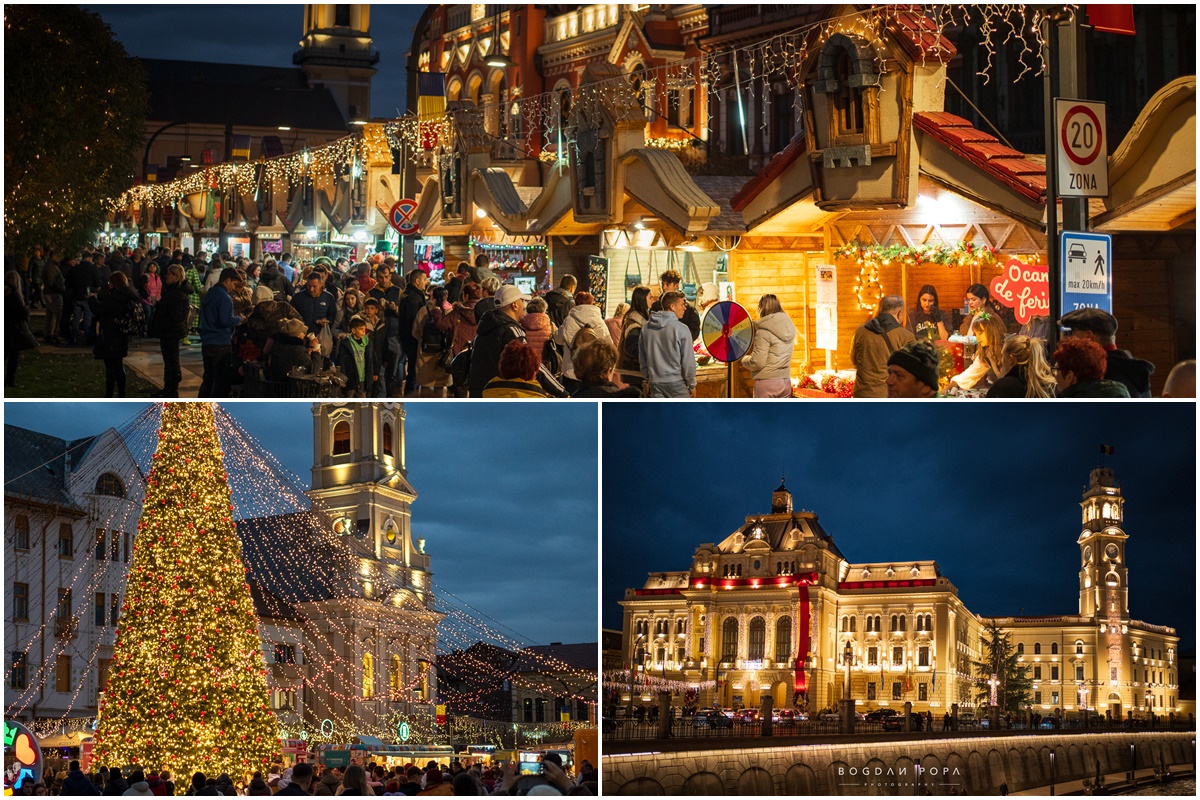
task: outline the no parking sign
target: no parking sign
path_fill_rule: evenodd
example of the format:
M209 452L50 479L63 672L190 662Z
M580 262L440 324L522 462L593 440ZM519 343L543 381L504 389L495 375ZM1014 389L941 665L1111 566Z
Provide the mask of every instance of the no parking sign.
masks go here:
M417 204L414 199L402 199L392 206L388 216L390 225L401 235L414 235L419 232L419 225L415 217Z

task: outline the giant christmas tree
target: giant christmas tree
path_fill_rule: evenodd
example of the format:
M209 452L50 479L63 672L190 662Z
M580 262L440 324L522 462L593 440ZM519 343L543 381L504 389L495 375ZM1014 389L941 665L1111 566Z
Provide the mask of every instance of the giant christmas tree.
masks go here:
M225 772L237 778L266 764L278 747L278 724L269 706L265 667L231 502L211 404L169 403L164 406L157 450L147 482L146 497L135 545L109 678L93 745L98 764L125 765L133 762L148 769L167 768L180 777L199 771L212 776Z

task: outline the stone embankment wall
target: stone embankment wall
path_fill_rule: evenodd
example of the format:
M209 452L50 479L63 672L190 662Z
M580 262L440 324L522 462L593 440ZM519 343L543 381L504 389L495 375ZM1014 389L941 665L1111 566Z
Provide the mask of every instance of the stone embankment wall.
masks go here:
M1054 783L1087 779L1097 774L1128 770L1135 752L1138 770L1164 762L1168 765L1195 764L1195 732L1146 732L1142 733L1048 734L934 739L900 739L876 741L612 755L603 758L603 786L605 794L642 795L848 795L925 793L996 794L1002 784L1014 792L1052 784L1052 758Z

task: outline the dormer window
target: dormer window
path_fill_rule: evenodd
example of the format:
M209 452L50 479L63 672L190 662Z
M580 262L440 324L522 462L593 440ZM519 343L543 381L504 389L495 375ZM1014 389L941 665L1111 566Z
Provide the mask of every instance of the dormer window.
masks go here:
M863 130L863 114L862 91L850 85L849 81L853 73L851 54L847 49L840 48L837 55L834 69L838 86L833 98L837 119L837 130L840 135L853 134L861 134Z
M868 42L860 38L838 33L830 37L821 50L812 87L815 93L825 95L829 120L829 139L820 146L869 145L881 141L878 102L880 77L876 63L876 53Z

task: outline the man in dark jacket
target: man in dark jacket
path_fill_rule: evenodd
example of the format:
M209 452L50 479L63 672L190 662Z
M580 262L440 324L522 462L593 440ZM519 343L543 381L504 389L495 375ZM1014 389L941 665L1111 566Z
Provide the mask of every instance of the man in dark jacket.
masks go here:
M100 795L100 793L88 778L82 773L78 760L72 760L69 764L69 773L62 785L60 795L67 796Z
M1103 379L1125 384L1130 397L1150 398L1150 376L1155 372L1155 365L1148 361L1134 357L1130 351L1117 349L1114 338L1118 327L1117 319L1102 309L1086 308L1069 312L1058 321L1064 330L1064 337L1077 337L1096 342L1105 350L1107 357L1107 367Z
M103 794L107 796L121 796L125 791L129 789L129 784L122 775L119 767L114 766L109 769L108 777Z
M392 285L392 271L385 265L380 265L376 270L375 276L378 283L370 292L370 296L378 301L382 308L387 340L386 352L383 356L383 387L385 396L395 396L394 392L400 360L403 355L400 337L399 304L401 294L399 289Z
M547 314L556 327L560 327L575 304L574 297L577 281L575 277L570 274L563 276L558 287L546 294L544 298L547 304Z
M503 285L495 295L497 307L479 321L471 359L469 382L470 397L481 397L488 382L499 374L499 360L505 346L515 339L526 341L525 332L520 322L525 312L525 303L530 298L513 285Z
M275 793L281 796L285 795L294 796L311 796L309 791L313 778L313 770L311 766L303 761L293 766L291 779L287 786Z
M217 397L228 397L230 385L230 372L232 365L232 337L237 325L242 322L242 318L235 313L232 295L244 282L236 269L226 267L220 275L220 281L205 294L201 301L200 326L204 372L198 396L202 398Z
M92 336L92 316L89 301L102 284L99 279L99 273L92 260L92 255L85 252L82 259L72 258L68 260L71 269L63 274L71 304L71 318L69 332L70 345L80 345L90 343Z
M404 394L408 396L417 394L416 378L419 342L418 337L414 335L413 328L416 317L427 301L426 290L429 282L427 273L415 268L408 273L407 284L398 304L399 308L398 314L399 336L406 360Z
M334 296L324 289L320 275L315 272L307 278L305 291L292 297L290 302L305 323L310 334L319 335L322 328L328 328L332 336L332 325L336 317L337 305Z

